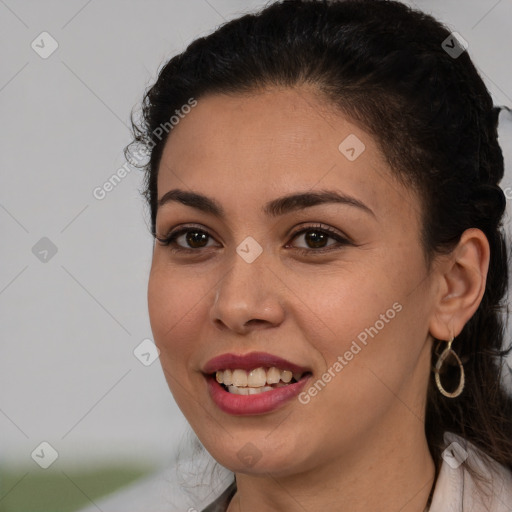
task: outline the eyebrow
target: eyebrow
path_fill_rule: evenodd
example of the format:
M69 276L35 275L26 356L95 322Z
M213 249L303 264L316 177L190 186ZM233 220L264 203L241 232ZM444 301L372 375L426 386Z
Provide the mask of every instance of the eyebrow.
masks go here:
M283 196L268 202L262 209L263 213L270 217L277 217L301 209L323 204L332 203L343 204L359 208L375 217L374 212L365 204L361 201L349 195L344 194L331 190L319 190L321 191L299 193ZM165 193L157 203L159 208L168 203L175 202L194 208L223 220L226 218L225 212L222 206L214 199L199 193L187 191L179 189L174 189Z

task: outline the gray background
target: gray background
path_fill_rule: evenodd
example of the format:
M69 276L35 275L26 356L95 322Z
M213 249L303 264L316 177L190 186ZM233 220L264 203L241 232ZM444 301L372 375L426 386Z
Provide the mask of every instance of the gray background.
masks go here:
M163 464L169 460L187 427L167 387L158 361L146 367L132 354L135 347L151 335L147 312L146 291L152 246L148 214L138 190L142 187L141 172L133 170L101 201L92 193L125 163L122 150L131 138L128 128L129 113L166 59L185 48L190 41L211 31L218 24L265 2L236 0L60 1L0 0L0 110L1 114L0 261L0 317L2 350L0 360L0 463L33 466L30 454L44 440L57 450L61 467L127 459ZM469 42L469 51L497 102L512 107L512 69L510 63L512 4L511 0L417 1L415 5L448 23ZM500 138L505 151L509 174L503 187L512 185L512 118L502 115ZM30 46L44 30L50 33L60 46L53 54L44 60ZM57 253L43 262L32 252L35 245L45 236L57 247Z

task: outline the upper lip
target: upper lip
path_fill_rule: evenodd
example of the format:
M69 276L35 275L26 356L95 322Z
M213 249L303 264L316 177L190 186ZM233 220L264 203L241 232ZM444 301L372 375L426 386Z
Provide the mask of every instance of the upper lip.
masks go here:
M219 370L234 369L242 369L247 371L262 367L276 367L282 370L289 370L295 373L303 373L311 371L307 368L296 364L277 356L268 353L260 352L251 352L251 353L240 355L228 353L217 356L208 361L204 366L202 370L204 374L211 374Z

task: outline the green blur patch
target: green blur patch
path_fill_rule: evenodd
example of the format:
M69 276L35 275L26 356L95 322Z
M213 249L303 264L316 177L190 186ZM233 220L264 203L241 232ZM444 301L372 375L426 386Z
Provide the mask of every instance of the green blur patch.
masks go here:
M44 470L37 468L12 469L0 467L0 512L74 512L78 509L96 503L101 498L145 476L149 475L152 471L146 467L124 466L122 467L105 467L80 471L76 469L63 471L51 468Z

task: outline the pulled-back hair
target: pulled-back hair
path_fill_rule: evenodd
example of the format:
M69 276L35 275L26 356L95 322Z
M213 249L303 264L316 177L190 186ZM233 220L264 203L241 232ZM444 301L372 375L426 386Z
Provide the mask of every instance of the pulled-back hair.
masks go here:
M272 87L316 86L319 95L329 101L335 109L374 136L384 156L398 179L418 192L421 203L422 230L421 238L426 261L429 269L435 255L452 251L466 228L480 228L490 243L490 261L484 296L477 310L455 341L454 348L464 364L466 385L460 397L448 398L440 394L431 378L428 386L425 425L426 438L438 472L442 461L443 435L446 430L460 435L512 470L512 400L501 379L504 357L504 320L508 279L507 251L502 221L507 201L499 184L504 174L503 156L497 138L499 107L494 107L490 94L466 51L457 56L446 51L442 44L451 36L450 30L431 16L396 1L380 0L350 0L340 1L286 0L270 4L258 13L248 14L224 24L210 35L198 39L163 66L156 81L143 97L141 121L132 120L135 145L143 144L149 151L149 160L145 165L144 195L150 208L152 232L155 236L158 167L167 136L154 138L155 131L169 121L174 112L194 98L216 93L239 94ZM459 376L457 367L449 367L442 377L445 387L452 389ZM433 347L432 366L438 357Z

